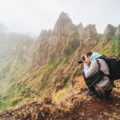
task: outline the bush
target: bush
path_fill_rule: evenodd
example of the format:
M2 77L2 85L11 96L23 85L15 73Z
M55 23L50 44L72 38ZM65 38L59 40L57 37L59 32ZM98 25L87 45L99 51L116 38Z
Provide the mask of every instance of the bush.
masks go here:
M11 101L9 100L6 101L0 100L0 110L5 110L7 108L11 106Z
M26 86L25 88L25 86L21 88L20 92L22 96L28 97L29 96L31 92L31 88Z
M16 98L11 101L11 106L15 106L16 105L22 101L22 98Z
M6 108L6 106L5 102L1 101L0 102L0 109L2 109Z

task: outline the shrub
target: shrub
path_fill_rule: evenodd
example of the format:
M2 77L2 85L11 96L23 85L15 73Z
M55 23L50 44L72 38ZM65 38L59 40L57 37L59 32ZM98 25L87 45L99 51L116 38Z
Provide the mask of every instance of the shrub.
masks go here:
M22 96L28 97L29 96L31 92L31 88L26 86L25 88L25 86L21 88L20 92Z
M21 102L23 100L20 96L20 98L16 98L11 101L11 106L14 106Z

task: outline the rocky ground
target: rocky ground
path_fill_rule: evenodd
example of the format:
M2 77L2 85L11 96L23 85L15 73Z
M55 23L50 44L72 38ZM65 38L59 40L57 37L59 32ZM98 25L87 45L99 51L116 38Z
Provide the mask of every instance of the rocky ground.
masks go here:
M51 98L46 98L42 100L31 102L33 103L26 104L22 106L19 108L12 110L14 109L5 110L5 111L0 113L0 120L120 120L120 93L113 91L114 96L109 100L101 100L97 98L92 97L83 95L80 93L76 93L72 94L68 97L57 104L53 104Z

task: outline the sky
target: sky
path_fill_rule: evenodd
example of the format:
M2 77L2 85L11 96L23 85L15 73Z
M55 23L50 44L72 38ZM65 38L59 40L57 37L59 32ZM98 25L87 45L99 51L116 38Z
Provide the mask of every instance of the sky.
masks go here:
M31 34L35 35L39 35L42 29L46 30L53 29L55 23L58 18L59 14L63 11L67 13L68 13L74 24L78 24L81 23L85 26L88 24L95 24L98 32L103 33L105 28L108 24L112 24L117 27L119 23L120 25L120 0L0 0L0 24L5 26L8 30L9 31L13 32Z

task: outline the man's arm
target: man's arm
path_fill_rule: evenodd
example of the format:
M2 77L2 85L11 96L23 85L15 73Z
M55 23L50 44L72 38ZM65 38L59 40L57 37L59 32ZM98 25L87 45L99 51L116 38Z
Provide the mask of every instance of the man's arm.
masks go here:
M86 78L87 78L94 74L98 69L98 65L96 60L92 62L90 66L88 66L85 62L84 65L84 73Z

